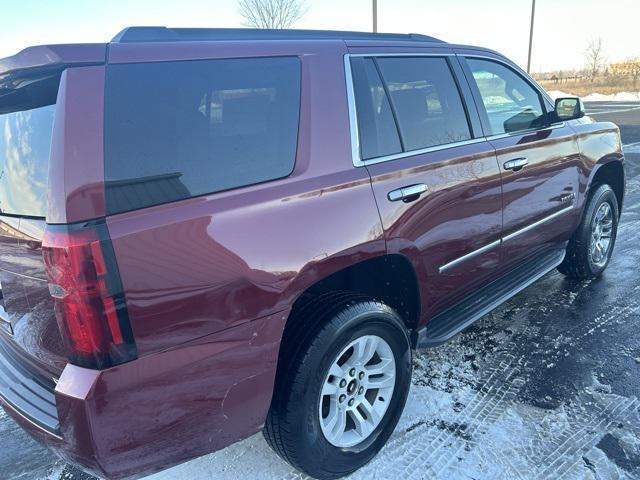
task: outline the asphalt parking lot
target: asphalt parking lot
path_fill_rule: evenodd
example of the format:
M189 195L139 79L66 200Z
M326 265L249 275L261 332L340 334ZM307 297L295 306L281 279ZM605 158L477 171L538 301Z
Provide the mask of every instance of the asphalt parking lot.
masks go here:
M610 103L587 103L588 112L599 120L610 120L620 125L627 158L627 197L613 261L605 275L597 281L573 282L553 272L486 317L450 343L415 355L413 383L405 413L388 445L374 461L352 476L356 479L382 478L477 479L640 479L640 274L640 246L640 102ZM148 478L155 480L183 479L300 478L298 474L272 454L260 434L230 447ZM0 411L0 479L28 479L75 480L92 478L64 464L22 431Z

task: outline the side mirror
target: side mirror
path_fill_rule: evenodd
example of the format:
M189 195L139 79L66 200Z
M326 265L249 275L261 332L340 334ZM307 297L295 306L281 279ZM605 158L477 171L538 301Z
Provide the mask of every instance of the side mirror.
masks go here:
M585 108L581 99L577 97L568 97L566 98L557 98L555 101L555 115L558 121L563 121L581 118L585 116Z

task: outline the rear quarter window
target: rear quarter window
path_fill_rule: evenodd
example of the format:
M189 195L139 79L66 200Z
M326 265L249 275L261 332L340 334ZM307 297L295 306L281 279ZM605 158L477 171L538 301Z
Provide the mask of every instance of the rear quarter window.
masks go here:
M300 104L300 60L294 56L268 58L232 59L113 65L108 67L105 98L105 176L107 213L112 214L240 187L285 177L292 172L295 162Z

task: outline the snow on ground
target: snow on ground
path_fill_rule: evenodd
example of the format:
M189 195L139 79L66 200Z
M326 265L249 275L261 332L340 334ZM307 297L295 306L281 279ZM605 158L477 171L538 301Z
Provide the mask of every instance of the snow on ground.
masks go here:
M624 146L624 150L626 154L632 153L639 154L640 154L640 142L636 142L638 143L629 144Z
M598 93L593 93L586 96L582 97L583 101L590 102L617 102L640 101L640 92L618 92L620 93L606 95ZM571 97L575 95L558 90L553 90L546 92L554 99L564 97Z
M394 434L387 445L371 463L350 477L354 480L400 478L424 479L557 479L632 479L629 473L609 458L607 449L622 450L633 471L640 462L640 401L613 393L605 379L593 373L584 386L575 396L560 400L547 395L522 402L537 375L563 371L563 363L576 347L599 333L637 317L640 307L637 301L627 308L606 308L588 325L572 325L561 333L550 336L549 325L532 325L531 316L540 314L551 319L552 311L562 305L567 307L589 287L588 282L573 292L556 291L549 299L547 288L519 307L504 307L448 345L417 354L415 358L411 392L404 413ZM215 479L259 478L264 479L305 478L275 456L259 434L224 450L152 476L146 480L186 480L209 479L215 471ZM521 339L542 339L533 345L534 352Z

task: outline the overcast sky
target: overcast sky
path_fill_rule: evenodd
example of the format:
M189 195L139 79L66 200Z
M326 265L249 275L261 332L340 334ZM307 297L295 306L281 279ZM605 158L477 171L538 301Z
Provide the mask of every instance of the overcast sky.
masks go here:
M123 27L134 25L158 25L188 27L238 27L243 25L235 0L0 0L0 58L13 54L27 46L50 43L99 42L109 41ZM531 0L379 0L379 31L422 33L438 37L446 41L479 45L499 50L522 66L526 66ZM537 0L532 67L533 71L578 68L584 65L584 51L591 38L602 37L607 60L620 61L632 56L640 56L640 43L637 39L638 22L640 18L640 0ZM300 28L350 30L371 30L371 0L307 0L307 14L294 26Z

